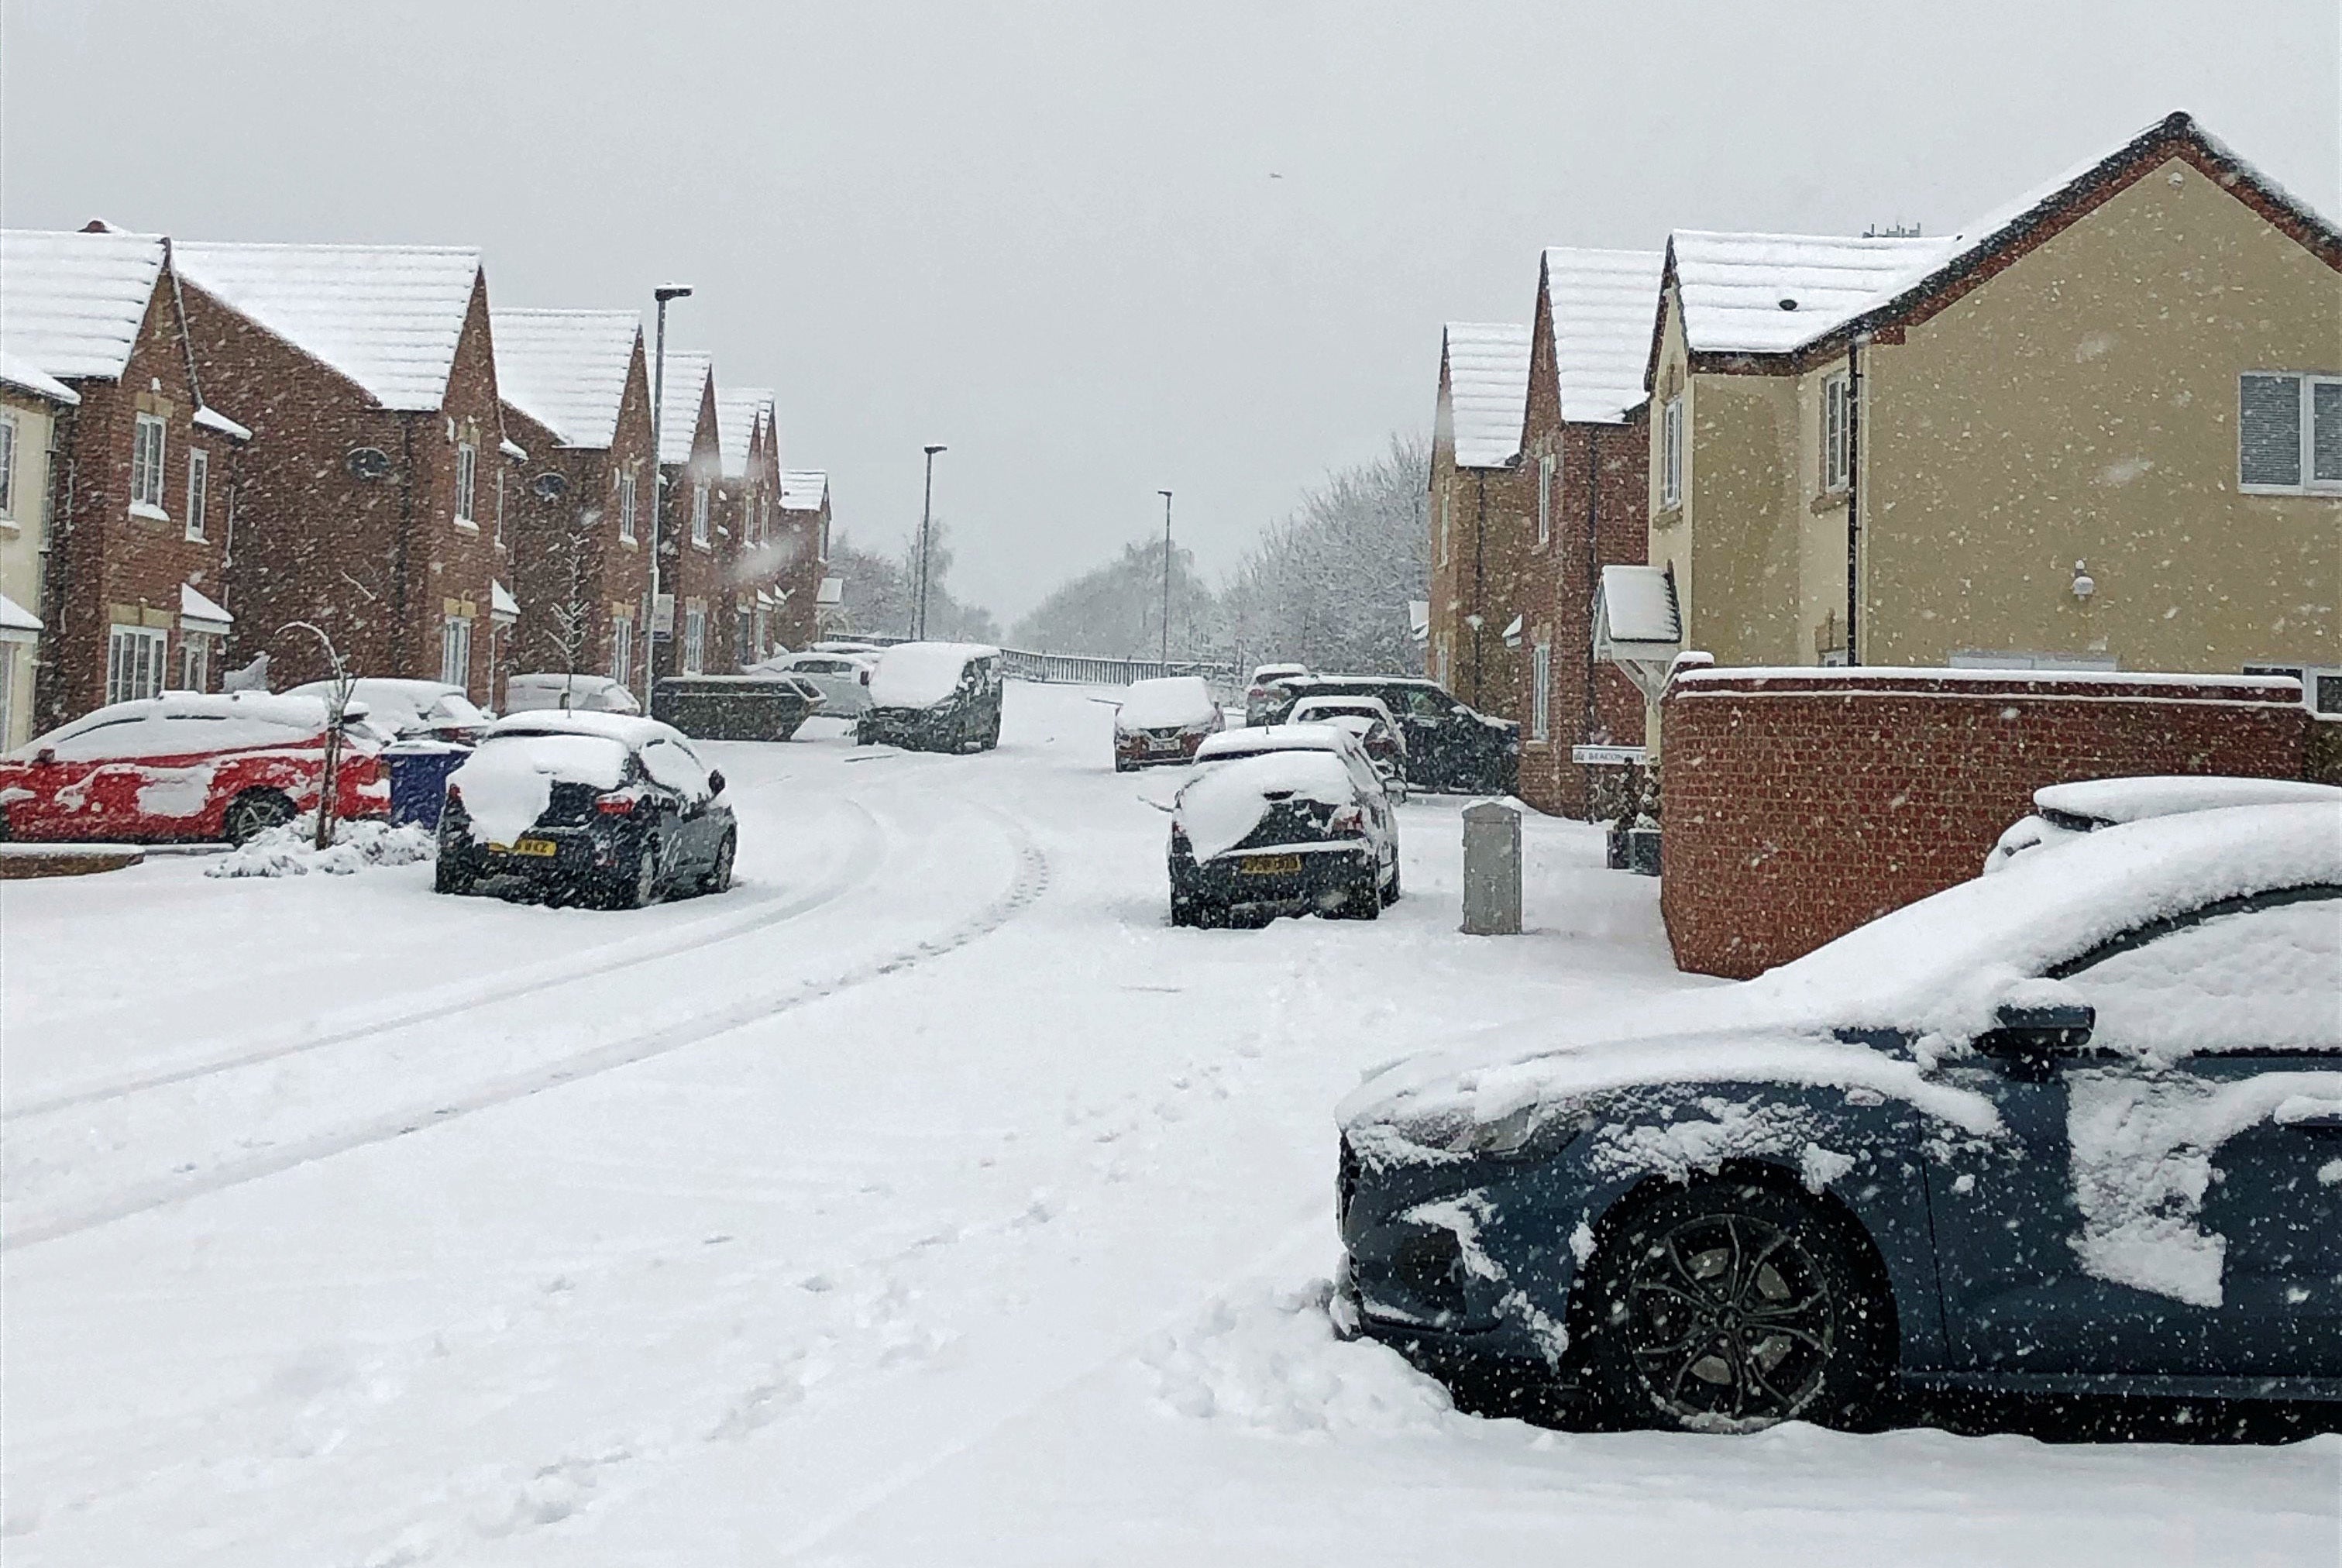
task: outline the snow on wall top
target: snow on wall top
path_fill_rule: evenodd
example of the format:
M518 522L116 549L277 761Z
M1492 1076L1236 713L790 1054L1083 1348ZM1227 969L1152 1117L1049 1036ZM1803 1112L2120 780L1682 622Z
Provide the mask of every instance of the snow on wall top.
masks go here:
M746 477L749 455L759 425L770 422L776 397L769 388L718 388L716 415L723 476L729 478Z
M36 394L44 398L69 406L79 404L79 396L72 389L44 372L28 361L5 352L0 352L0 385Z
M1545 251L1546 293L1553 330L1561 417L1569 422L1620 423L1646 396L1643 382L1659 298L1664 255L1656 252L1555 247Z
M387 410L435 411L443 400L475 285L481 275L481 253L475 248L402 245L346 245L186 242L175 245L174 255L183 276L271 332L350 378Z
M600 450L612 445L640 325L639 314L624 310L496 309L490 314L498 388L503 398L553 432L565 446Z
M826 473L822 471L787 471L782 476L781 504L785 510L818 511L826 499L828 489Z
M1808 343L1900 291L1943 263L1958 247L1955 239L1907 237L1846 237L1677 230L1671 240L1687 345L1693 352L1786 353Z
M1525 417L1530 355L1531 328L1520 325L1450 323L1444 329L1444 353L1447 372L1450 424L1456 465L1463 467L1501 467L1518 453Z
M712 374L712 357L709 354L670 352L666 355L659 434L659 462L664 464L687 464L691 457L706 387Z
M166 255L164 237L112 231L97 233L0 229L0 355L34 373L59 380L118 378L125 368Z

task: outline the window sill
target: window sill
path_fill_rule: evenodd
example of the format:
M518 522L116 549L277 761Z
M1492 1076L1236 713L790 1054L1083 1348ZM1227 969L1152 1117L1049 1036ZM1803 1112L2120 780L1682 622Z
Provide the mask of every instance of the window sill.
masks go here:
M2307 499L2342 499L2342 486L2329 482L2314 485L2277 486L2238 484L2237 493L2246 496Z
M21 524L12 518L0 514L0 536L14 537L21 534Z
M480 531L478 523L471 519L458 516L452 519L453 526L458 530L476 535Z
M694 539L691 547L703 553L712 553L713 546L709 542Z
M127 514L131 518L165 523L171 522L169 514L164 509L144 503L134 502L128 506Z
M624 536L620 536L617 541L620 546L630 551L637 551L639 547L638 541L635 538Z
M1661 508L1650 514L1650 525L1655 528L1666 529L1679 524L1684 519L1684 511L1681 503Z
M1814 497L1809 504L1809 512L1817 514L1842 509L1847 504L1850 492L1845 488L1823 493Z
M203 544L208 542L207 536L201 532L190 531L184 534L185 542Z

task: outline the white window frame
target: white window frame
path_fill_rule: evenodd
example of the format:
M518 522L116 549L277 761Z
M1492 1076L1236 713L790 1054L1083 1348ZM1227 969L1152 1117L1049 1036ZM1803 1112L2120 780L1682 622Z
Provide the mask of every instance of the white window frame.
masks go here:
M1444 483L1440 487L1438 501L1438 564L1444 566L1449 564L1451 556L1450 536L1452 486Z
M622 542L632 543L636 542L636 514L637 495L636 474L630 469L619 475L618 537Z
M440 680L444 683L469 691L472 645L472 617L448 615L443 618Z
M2237 482L2239 494L2267 495L2342 495L2342 474L2320 479L2316 474L2316 389L2323 385L2342 388L2342 374L2265 370L2241 371L2237 378ZM2293 381L2297 396L2298 482L2290 485L2247 483L2244 476L2244 386L2247 380L2259 378Z
M2248 675L2281 675L2295 678L2301 684L2302 704L2312 711L2342 715L2342 704L2331 709L2321 709L2317 704L2318 682L2321 677L2342 680L2342 666L2320 665L2305 662L2297 664L2286 661L2256 661L2243 666L2243 673Z
M141 412L135 416L131 505L133 509L145 508L158 515L165 515L165 468L167 448L167 425L161 416Z
M180 672L180 689L198 693L208 692L213 635L209 634L183 631L181 642Z
M1678 508L1683 501L1684 438L1683 434L1683 396L1679 394L1665 402L1662 409L1661 424L1660 499L1662 511Z
M476 528L477 524L474 514L475 500L477 450L475 444L466 442L458 444L456 457L456 488L454 520L456 525Z
M1543 547L1550 543L1552 503L1557 466L1556 458L1549 454L1539 457L1536 504L1536 544Z
M710 544L711 486L704 481L694 484L691 525L691 538L695 546L707 548Z
M14 413L0 410L0 518L13 518L14 481L16 468L17 422ZM5 730L0 730L0 740L5 738Z
M506 465L501 462L495 466L495 528L493 542L499 546L504 544L505 537L505 493Z
M704 606L687 605L686 609L683 666L684 673L694 674L703 673L706 623L706 614Z
M168 632L163 628L115 624L108 629L105 703L112 704L155 696L164 689L168 647Z
M1827 496L1842 494L1851 488L1851 433L1850 375L1843 371L1826 377L1823 384L1821 493Z
M203 449L191 447L188 455L188 486L185 535L188 541L204 542L206 536L208 478L208 454Z
M1550 717L1552 689L1551 668L1551 644L1549 641L1540 641L1533 645L1532 669L1531 741L1537 743L1548 742L1551 736Z
M631 616L613 615L611 636L610 676L621 687L630 687L631 684L636 623Z

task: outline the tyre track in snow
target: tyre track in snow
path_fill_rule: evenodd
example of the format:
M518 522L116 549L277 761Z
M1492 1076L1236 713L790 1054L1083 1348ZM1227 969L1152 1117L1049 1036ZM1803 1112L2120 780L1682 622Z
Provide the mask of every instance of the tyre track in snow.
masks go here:
M439 1098L286 1144L177 1180L146 1183L33 1223L11 1225L0 1243L0 1254L16 1252L407 1135L677 1051L944 956L998 930L1035 904L1047 891L1051 872L1046 855L1023 825L995 806L976 807L1001 823L1016 861L1007 887L973 914L924 941L866 960L826 979L802 980L496 1080L454 1098Z
M870 882L886 862L880 854L856 852L845 856L845 869L774 907L735 917L716 915L658 937L631 937L589 949L548 969L540 964L530 976L481 987L385 1017L180 1066L154 1069L105 1084L70 1091L12 1106L0 1115L0 1126L98 1104L226 1073L375 1038L604 975L619 973L760 933L819 910ZM879 829L876 817L859 801L837 802L859 815L856 834L859 845L875 852ZM618 956L606 956L612 945L633 949Z

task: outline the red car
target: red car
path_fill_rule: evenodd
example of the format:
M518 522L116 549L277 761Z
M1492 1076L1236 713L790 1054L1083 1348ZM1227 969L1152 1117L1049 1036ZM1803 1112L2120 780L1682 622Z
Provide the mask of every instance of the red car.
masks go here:
M45 734L0 760L0 837L42 841L222 840L236 844L317 805L328 712L319 698L253 693L213 694L167 693L159 697L108 705ZM350 817L385 817L390 805L387 776L378 757L381 742L354 706L354 723L345 726L337 780L336 814Z
M1136 681L1118 705L1115 727L1115 768L1119 772L1164 764L1183 764L1192 760L1204 737L1225 730L1226 720L1206 681L1199 676L1174 676Z

